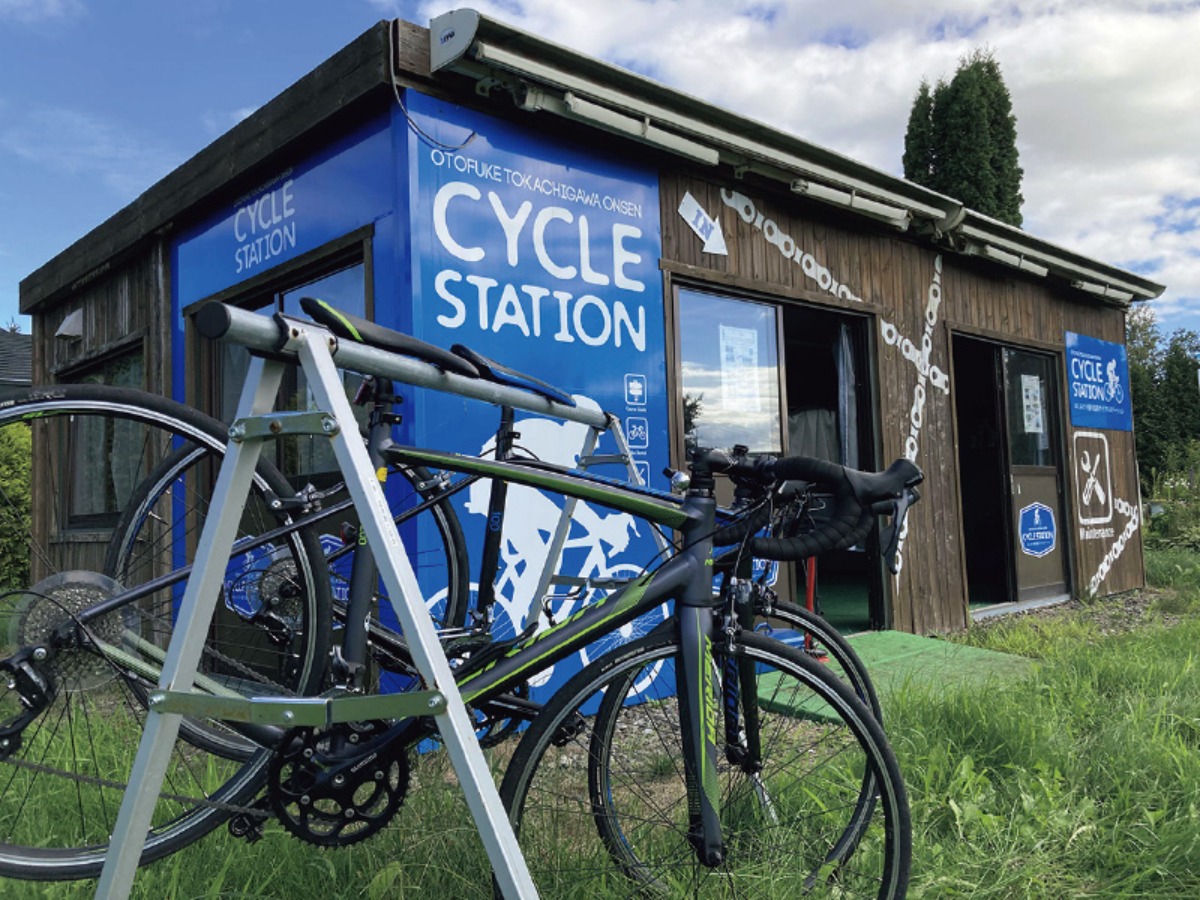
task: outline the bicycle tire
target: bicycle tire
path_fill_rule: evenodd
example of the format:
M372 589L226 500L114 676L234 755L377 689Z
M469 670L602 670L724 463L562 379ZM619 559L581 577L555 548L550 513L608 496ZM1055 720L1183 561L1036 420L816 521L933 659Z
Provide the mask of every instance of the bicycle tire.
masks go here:
M412 538L413 560L420 570L433 572L423 580L425 585L445 583L443 590L431 591L426 603L438 629L459 629L465 624L470 600L468 561L461 526L442 481L432 476L426 468L392 462L386 479L388 504L396 525ZM147 514L194 466L204 463L184 448L174 452L140 484L114 530L105 564L105 572L118 574L127 566L131 548L139 543L141 530L152 517ZM340 560L330 567L331 609L334 622L341 626L345 622L349 573L355 548L341 546L341 524L354 516L352 507L345 517L331 514L304 531L312 553L325 553L321 538L326 531L335 531L327 559ZM390 628L373 615L369 626L373 638L369 645L372 662L378 667L370 680L377 689L380 671L400 674L404 680L416 672L399 629ZM285 497L292 493L285 480L270 465L264 464L272 491ZM220 740L207 746L213 752L222 752ZM226 747L226 752L237 753L237 745ZM205 740L204 734L193 735L197 741Z
M500 790L532 875L543 896L588 896L598 881L625 882L632 892L670 896L776 896L779 891L817 896L899 898L905 895L911 855L911 836L906 794L895 760L876 718L846 685L792 647L745 631L714 648L718 670L727 654L752 663L763 708L760 736L766 741L762 773L753 779L718 753L725 860L713 869L700 865L689 843L687 802L676 697L665 695L625 706L624 691L648 667L670 667L680 652L675 635L655 634L614 651L572 678L528 729L508 768ZM870 799L860 796L867 772L876 792Z
M826 657L829 663L828 669L850 684L856 695L871 709L878 721L882 722L882 712L876 689L866 667L848 641L822 617L796 604L775 601L767 614L770 620L777 620L800 637L803 644L799 649L816 658ZM756 631L774 638L775 627L769 620L756 625Z
M413 560L417 569L429 569L433 579L425 578L422 587L445 582L445 588L433 591L425 599L438 630L464 628L471 605L469 560L461 524L450 498L451 492L447 485L424 467L391 461L388 465L386 494L393 520L402 533L407 532L415 538L412 549ZM347 580L335 572L333 576L335 582ZM335 613L339 604L335 594Z
M46 707L22 728L11 731L21 707L19 691L0 686L0 723L10 743L0 757L0 876L65 881L99 874L144 725L146 697L170 638L185 579L169 584L155 580L189 563L211 484L228 439L226 427L194 410L144 392L94 385L63 385L11 393L0 401L0 442L9 447L23 440L39 458L30 496L21 499L8 479L0 493L0 543L9 554L18 535L26 545L27 573L5 567L0 620L1 659L10 659L19 647L54 646L42 671L52 688ZM275 542L254 547L252 541L236 544L202 655L198 681L205 688L241 696L306 694L319 689L328 660L330 584L315 536L301 528ZM177 851L211 831L257 794L265 776L268 751L251 752L240 735L220 742L220 724L206 721L181 728L141 860L143 864ZM142 506L138 540L127 546L120 570L109 569L113 528L169 455L180 447L194 447L199 459L173 491L157 491L160 502ZM281 476L263 463L241 518L239 540L274 530L281 524L265 490L285 499L291 494ZM95 622L74 648L48 638L93 604L143 584L163 585ZM96 498L102 487L108 512L81 520L85 528L70 529L79 496ZM70 468L76 445L89 454L86 479ZM248 617L244 606L271 612L271 616ZM30 510L42 510L31 531Z

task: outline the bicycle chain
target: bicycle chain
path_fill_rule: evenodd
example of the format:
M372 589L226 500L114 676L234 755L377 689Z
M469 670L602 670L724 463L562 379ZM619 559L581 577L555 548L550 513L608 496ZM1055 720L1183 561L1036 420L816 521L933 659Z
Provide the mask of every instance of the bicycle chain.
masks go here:
M11 755L2 762L40 774L63 777L74 782L123 791L128 789L128 783L121 782L35 763ZM272 817L272 813L264 809L219 801L206 797L192 797L160 791L159 798L185 804L191 804L266 820ZM261 684L278 689L283 695L296 696L295 692L215 649L205 645L202 652ZM150 622L168 623L167 618L154 615L144 610L138 610L143 619ZM118 666L101 653L96 653L113 668L119 678L128 680L128 675Z
M76 782L104 788L125 790L129 787L127 783L69 771L27 761L10 755L2 762L40 774L60 776ZM223 802L205 797L190 797L160 790L159 798L181 803L193 804L212 808L236 814L241 814L264 819L271 818L272 814L264 809Z

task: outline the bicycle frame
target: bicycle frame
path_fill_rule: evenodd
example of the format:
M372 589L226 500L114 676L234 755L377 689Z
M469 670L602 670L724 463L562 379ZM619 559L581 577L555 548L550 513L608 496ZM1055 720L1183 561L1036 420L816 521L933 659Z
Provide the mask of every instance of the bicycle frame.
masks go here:
M199 540L195 569L189 579L156 692L152 693L144 732L97 887L99 898L129 895L173 745L189 703L222 703L222 699L191 693L206 635L222 585L225 565L232 550L242 503L248 494L264 441L282 433L323 434L330 437L334 454L377 560L395 611L406 633L414 661L428 689L419 695L439 721L441 734L501 889L510 897L534 897L536 891L475 735L473 726L421 599L419 588L356 426L348 437L337 424L355 421L332 358L328 333L295 325L288 328L285 352L300 362L322 413L272 413L285 362L253 356L227 450L213 492L214 503ZM281 725L334 719L333 699L300 698L289 702L248 700L250 719L260 716ZM411 710L413 697L393 701Z
M232 545L239 499L248 489L263 441L285 433L327 434L417 667L428 690L417 695L435 718L505 895L532 896L532 884L475 737L464 703L487 704L516 688L534 674L665 601L675 601L682 656L675 675L681 703L683 743L693 819L690 832L700 860L707 865L720 864L722 850L715 777L718 727L711 653L714 637L712 535L716 514L711 475L705 468L682 501L665 494L548 466L502 459L486 460L411 448L387 447L374 460L356 434L342 434L338 422L354 422L334 362L366 372L590 424L594 431L612 426L612 417L594 411L570 409L512 387L483 384L371 348L348 345L334 354L337 343L323 330L289 321L283 346L275 323L254 314L233 310L234 341L273 355L272 360L254 357L214 492L213 511L205 526L156 693L152 694L146 728L98 888L98 897L128 893L181 715L203 715L284 726L342 722L374 716L409 720L395 727L405 734L416 724L414 696L242 700L241 704L192 692L202 644ZM542 632L518 641L503 654L456 680L443 653L375 473L376 465L390 457L553 491L569 498L564 520L574 499L597 502L681 532L682 549L656 569ZM298 359L324 413L271 413L284 364L278 357Z

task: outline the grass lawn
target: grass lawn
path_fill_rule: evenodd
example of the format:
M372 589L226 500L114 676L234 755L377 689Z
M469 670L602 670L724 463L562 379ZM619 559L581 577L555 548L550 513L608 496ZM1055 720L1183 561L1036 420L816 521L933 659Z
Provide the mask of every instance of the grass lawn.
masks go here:
M1155 558L1154 590L978 626L960 639L978 646L1031 656L1039 661L1030 677L989 685L950 685L897 696L887 710L887 728L908 783L914 822L914 873L910 897L1087 897L1200 898L1200 565L1192 554L1173 560Z
M1192 554L1151 554L1148 563L1154 590L995 621L952 639L1037 660L1027 677L958 684L947 678L931 686L910 686L888 698L886 725L909 787L914 827L913 896L936 898L1197 898L1200 892L1200 561ZM138 874L133 896L149 898L331 897L368 898L412 896L491 897L486 867L467 814L446 770L424 768L414 773L415 789L391 828L378 838L349 850L321 851L296 841L275 825L253 846L232 838L222 829L199 844ZM91 883L51 886L0 880L0 897L90 897L95 887ZM623 897L626 890L596 886L593 897Z

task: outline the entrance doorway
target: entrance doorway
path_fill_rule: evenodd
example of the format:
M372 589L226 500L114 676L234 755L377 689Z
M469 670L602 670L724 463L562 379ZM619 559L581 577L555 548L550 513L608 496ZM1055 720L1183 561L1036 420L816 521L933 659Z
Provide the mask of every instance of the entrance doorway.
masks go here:
M679 377L684 447L745 445L753 452L813 456L863 469L875 466L867 358L867 318L804 305L775 303L679 288ZM874 544L823 556L816 563L780 566L775 587L782 597L805 606L809 600L833 625L846 632L886 627L881 564Z
M1055 357L956 334L954 338L954 375L963 533L969 601L972 607L1060 596L1068 592L1065 542L1070 531L1064 527L1061 427L1058 414L1058 381Z

